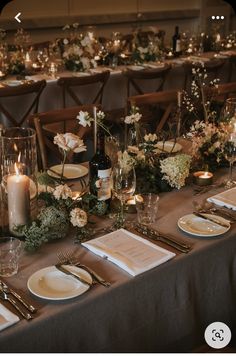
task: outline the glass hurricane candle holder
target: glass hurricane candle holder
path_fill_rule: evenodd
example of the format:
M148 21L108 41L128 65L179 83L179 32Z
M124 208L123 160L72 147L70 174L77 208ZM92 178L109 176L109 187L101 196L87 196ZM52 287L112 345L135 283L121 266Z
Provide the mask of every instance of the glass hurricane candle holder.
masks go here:
M36 140L36 134L34 130L29 128L22 128L14 127L12 128L7 128L2 130L2 134L0 137L0 143L1 151L0 157L1 199L1 218L2 232L5 233L9 229L12 234L19 236L18 226L27 224L29 221L37 215L37 163Z

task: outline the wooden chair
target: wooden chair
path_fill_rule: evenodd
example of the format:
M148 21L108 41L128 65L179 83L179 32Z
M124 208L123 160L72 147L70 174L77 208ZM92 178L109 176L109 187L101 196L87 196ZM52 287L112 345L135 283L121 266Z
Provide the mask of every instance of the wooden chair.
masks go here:
M10 126L14 126L17 127L22 126L25 122L30 113L37 113L39 105L39 100L43 90L46 85L46 81L42 80L34 83L24 84L13 87L8 86L0 88L0 113L4 115L9 122ZM7 98L22 97L22 100L24 100L25 96L29 96L32 95L33 97L27 107L26 111L20 119L17 113L17 118L14 117L10 112L8 108L6 108L7 104L3 102Z
M163 88L166 77L169 72L171 68L171 66L167 64L166 64L161 68L153 69L135 70L128 69L122 73L127 78L127 92L128 98L131 94L131 87L133 88L136 94L144 94L145 92L142 88L142 84L144 85L145 82L150 81L157 82L157 84L156 89L152 90L152 92L156 91L161 91Z
M29 120L30 126L35 128L36 132L39 151L39 165L44 171L49 167L48 160L50 151L56 158L61 159L61 156L57 147L53 142L54 136L58 133L62 133L71 132L78 135L80 138L85 139L91 133L92 129L91 127L84 127L79 124L76 118L80 111L85 111L89 112L92 117L93 113L94 105L86 105L63 109L50 111L33 115L30 116Z
M231 82L233 78L233 76L236 66L236 55L234 55L230 57L229 60L229 69L228 82Z
M62 88L63 102L63 107L66 108L67 106L66 99L67 95L72 98L76 105L95 104L102 104L103 94L105 85L108 80L110 75L110 71L105 71L102 73L94 74L86 76L76 77L66 77L58 79L57 84ZM86 86L90 88L90 94L95 92L93 98L89 97L86 101L81 98L81 93ZM80 95L78 91L79 86L82 90L81 90Z
M226 61L214 59L208 61L204 63L204 67L206 70L206 74L210 75L209 76L205 82L210 82L210 80L217 78L220 70L223 66L225 62ZM192 70L194 68L202 68L202 65L199 63L190 62L186 62L183 64L184 72L184 90L188 91L190 86L190 84L194 76L193 77Z
M134 96L128 97L128 108L132 105L138 106L143 116L142 119L143 122L150 122L155 124L155 132L160 133L164 128L177 106L177 90L170 90L168 91L164 91L156 93L149 93L141 95ZM156 108L161 110L161 114L159 118L156 117L157 113Z

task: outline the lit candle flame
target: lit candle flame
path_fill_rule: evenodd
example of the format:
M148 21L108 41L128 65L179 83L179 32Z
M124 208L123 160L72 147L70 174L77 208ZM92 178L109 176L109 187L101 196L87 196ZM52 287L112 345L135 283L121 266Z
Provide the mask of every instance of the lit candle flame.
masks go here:
M20 175L20 174L16 161L14 165L14 166L17 177L18 176Z

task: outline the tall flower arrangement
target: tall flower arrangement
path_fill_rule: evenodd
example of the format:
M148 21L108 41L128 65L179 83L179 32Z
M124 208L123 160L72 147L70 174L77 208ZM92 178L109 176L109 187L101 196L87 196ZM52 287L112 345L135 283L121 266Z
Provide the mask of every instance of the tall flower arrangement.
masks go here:
M92 33L83 34L78 32L79 24L75 22L72 26L68 25L64 26L63 30L68 32L63 40L62 47L62 55L65 65L68 70L77 71L81 71L81 72L89 70L91 68L96 68L97 64L94 58L96 54L97 50L97 45Z

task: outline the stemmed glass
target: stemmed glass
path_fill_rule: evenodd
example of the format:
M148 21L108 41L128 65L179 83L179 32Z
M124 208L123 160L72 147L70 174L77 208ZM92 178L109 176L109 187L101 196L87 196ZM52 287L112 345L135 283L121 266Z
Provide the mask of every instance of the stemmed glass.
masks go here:
M229 188L235 185L235 183L232 178L233 164L236 160L236 137L233 136L235 135L231 135L230 134L229 139L225 145L224 154L225 158L229 163L229 175L228 179L225 184L227 188L228 187Z
M229 128L228 139L225 145L224 154L225 158L229 163L230 167L229 168L229 176L227 181L226 182L226 187L231 187L236 183L232 180L232 176L233 164L236 160L236 98L228 98L222 112L222 117L223 121L227 122Z
M120 228L124 227L125 222L124 209L125 202L132 197L135 191L136 187L136 177L134 168L132 167L123 166L119 164L117 164L113 169L112 177L113 191L114 196L120 200L120 209L117 215L115 223L113 227L117 229Z

